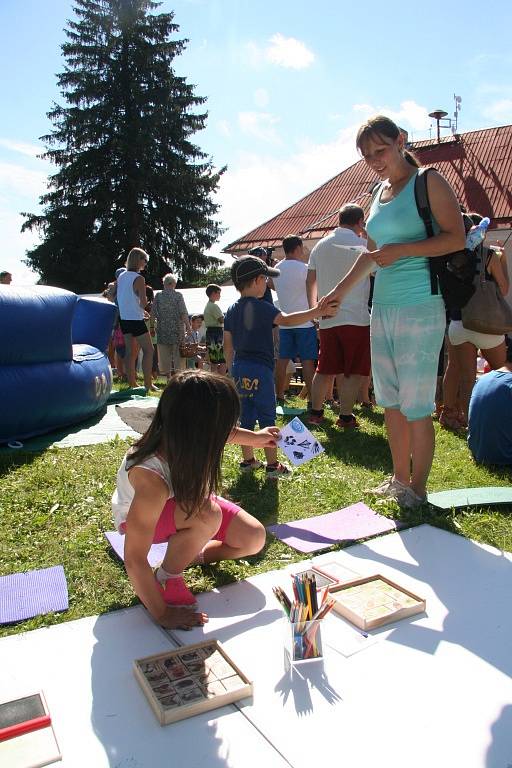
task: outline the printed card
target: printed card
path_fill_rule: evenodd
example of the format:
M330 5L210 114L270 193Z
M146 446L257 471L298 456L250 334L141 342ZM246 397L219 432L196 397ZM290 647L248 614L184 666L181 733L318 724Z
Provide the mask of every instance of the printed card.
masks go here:
M284 427L280 431L279 447L285 454L291 463L298 466L323 453L324 449L314 436L300 420L297 416Z

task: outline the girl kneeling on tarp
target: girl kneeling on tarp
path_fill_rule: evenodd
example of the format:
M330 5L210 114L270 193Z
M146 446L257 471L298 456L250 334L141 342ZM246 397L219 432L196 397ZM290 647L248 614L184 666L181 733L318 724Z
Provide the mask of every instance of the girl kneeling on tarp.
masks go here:
M127 453L117 474L117 486L111 500L117 529L126 535L124 553L126 569L134 590L156 621L166 628L187 628L207 622L207 615L195 610L197 603L184 581L183 570L191 564L209 563L224 559L234 559L258 553L265 544L265 528L260 522L235 504L215 495L219 483L223 450L226 441L261 448L275 446L279 430L273 426L256 432L236 427L240 407L236 388L227 377L196 370L187 370L174 375L161 397L153 422L147 431ZM148 563L147 557L151 544L168 541L167 550L161 566L153 571Z

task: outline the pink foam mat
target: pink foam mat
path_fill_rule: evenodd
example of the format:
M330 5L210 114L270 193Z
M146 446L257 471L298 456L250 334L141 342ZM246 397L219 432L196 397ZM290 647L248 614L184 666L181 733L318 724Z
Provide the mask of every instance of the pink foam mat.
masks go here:
M124 545L125 537L114 530L103 533L114 551L119 558L124 561ZM167 542L152 545L148 554L148 561L151 567L154 567L158 565L163 561L167 547Z
M279 539L300 552L312 552L328 548L342 541L354 541L366 538L403 527L399 522L383 516L371 509L365 504L360 502L339 510L322 515L285 523L268 526L267 530Z

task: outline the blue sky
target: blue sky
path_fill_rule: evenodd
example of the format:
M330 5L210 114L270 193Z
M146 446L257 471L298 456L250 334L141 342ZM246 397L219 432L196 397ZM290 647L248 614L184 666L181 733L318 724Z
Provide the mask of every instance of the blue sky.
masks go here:
M353 141L358 125L375 112L385 112L409 130L413 138L428 138L432 122L427 113L441 107L452 116L454 92L462 97L459 132L512 123L512 57L506 41L512 20L512 4L507 0L496 0L492 5L492 18L486 18L484 5L474 2L385 3L375 0L359 3L295 0L165 0L159 11L174 11L180 37L189 39L188 48L175 62L176 72L196 85L196 95L207 96L208 125L194 138L219 167L228 164L218 195L225 234L212 253L217 256L224 245L275 214L357 160ZM36 279L22 263L26 249L35 242L35 235L19 233L22 211L36 212L51 167L35 156L44 148L38 138L52 129L46 115L53 101L64 103L57 90L55 74L64 68L60 50L67 18L73 18L72 0L2 0L0 7L0 48L2 120L0 124L0 219L3 241L0 269L12 270L16 284L29 284Z

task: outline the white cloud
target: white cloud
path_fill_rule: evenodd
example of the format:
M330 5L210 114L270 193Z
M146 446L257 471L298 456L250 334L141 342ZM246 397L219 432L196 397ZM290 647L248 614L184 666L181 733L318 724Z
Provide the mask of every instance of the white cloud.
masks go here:
M40 241L36 233L28 232L21 234L20 230L24 220L19 214L0 209L0 226L2 234L2 257L0 263L0 270L6 270L11 272L13 276L13 287L34 285L40 277L32 271L21 261L25 258L25 251L33 247Z
M265 222L323 184L359 159L355 144L355 138L359 125L367 116L383 112L409 130L428 130L429 121L427 109L413 101L403 101L397 109L382 107L377 108L372 105L356 105L354 118L351 125L337 132L331 141L318 144L306 139L296 145L288 155L283 154L278 158L256 153L239 155L238 161L231 162L226 173L221 178L217 201L221 205L220 216L221 223L227 230L222 239L223 246ZM220 247L215 245L215 255L219 255Z
M263 141L275 144L281 141L276 128L281 119L269 113L261 112L254 112L250 111L239 113L238 118L239 125L243 133Z
M315 55L303 42L292 37L287 38L278 32L270 38L267 46L263 47L251 41L245 45L246 54L250 63L253 68L259 68L266 62L278 66L291 69L303 69L308 67L315 61Z
M36 157L44 152L44 147L41 145L36 145L20 142L9 140L11 139L0 138L0 146L14 152L33 157Z
M24 219L19 212L23 211L38 212L38 198L46 192L47 172L48 164L39 160L36 165L43 170L35 170L20 164L0 162L0 230L2 234L2 256L0 260L0 270L5 269L13 273L13 286L33 285L39 277L21 262L25 259L25 252L39 242L38 233L27 231L22 234L21 229ZM23 145L13 142L16 146L27 147L31 145ZM31 155L31 152L22 152L22 154ZM30 160L25 161L32 164Z
M4 194L9 193L14 193L29 196L39 196L45 192L47 179L47 173L26 168L22 165L0 162L0 186Z
M364 103L360 103L362 104L354 104L352 107L352 111L361 113L369 113L371 114L374 109L371 105Z
M415 102L411 100L407 100L402 102L398 111L388 110L385 113L401 126L408 127L416 131L427 131L429 127L431 119L426 108L419 105Z
M267 106L269 102L269 98L268 91L264 88L258 88L254 94L254 101L257 107L261 109Z
M298 69L304 69L311 65L315 59L314 53L302 42L292 37L287 38L278 32L270 40L270 45L266 50L265 54L267 60L274 64L287 68Z
M217 122L217 129L220 134L226 138L230 138L232 134L230 123L226 120L222 119Z
M485 117L493 122L508 123L512 120L512 99L508 98L501 98L489 104L483 108L482 112Z
M383 105L377 106L369 104L356 104L352 106L352 111L355 112L360 120L365 120L377 114L383 114L390 118L401 127L413 132L421 133L425 134L425 139L431 122L427 109L412 100L406 100L400 103L399 110Z
M222 223L228 230L222 238L222 246L264 222L309 193L358 159L355 147L355 134L357 129L355 125L338 133L332 142L321 144L303 142L294 153L281 159L257 154L245 154L239 157L238 163L232 163L221 179L217 201L221 204L220 218Z

